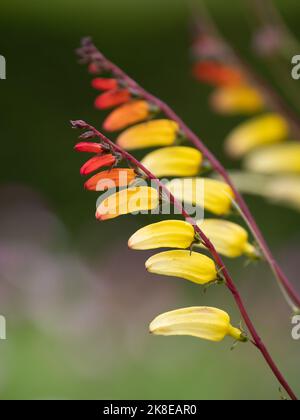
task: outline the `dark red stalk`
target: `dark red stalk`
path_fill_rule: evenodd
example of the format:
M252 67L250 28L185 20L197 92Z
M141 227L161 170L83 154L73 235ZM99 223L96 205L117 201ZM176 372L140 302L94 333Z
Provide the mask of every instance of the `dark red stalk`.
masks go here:
M294 303L296 307L300 309L300 297L279 266L265 240L245 201L232 182L226 170L200 139L183 121L167 104L145 90L139 85L121 69L102 55L89 38L82 40L82 48L78 49L78 53L84 62L98 64L99 70L104 68L106 71L110 72L118 79L122 80L125 85L129 88L158 108L167 116L171 119L177 122L181 130L189 140L193 143L195 147L199 149L211 164L212 168L230 185L235 195L236 201L246 218L259 243L259 245L266 260L291 299Z
M100 140L103 143L107 145L116 153L120 155L134 166L138 168L146 175L148 179L153 181L161 191L165 193L172 205L177 208L185 219L194 227L195 233L199 235L203 243L212 256L216 264L220 269L225 280L225 284L232 294L247 327L253 339L252 343L256 346L261 353L270 368L279 382L293 401L298 399L275 363L252 322L241 297L230 274L225 265L222 259L211 242L198 226L195 221L185 210L181 202L174 197L162 182L136 159L130 154L111 141L94 127L82 121L73 121L72 126L76 128L91 130Z

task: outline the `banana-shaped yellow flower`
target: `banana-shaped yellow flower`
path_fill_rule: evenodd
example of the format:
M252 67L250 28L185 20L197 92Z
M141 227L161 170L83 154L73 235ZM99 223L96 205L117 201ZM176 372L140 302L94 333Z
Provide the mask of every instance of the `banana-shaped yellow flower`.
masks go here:
M251 120L241 124L230 133L226 140L225 146L228 153L235 158L239 158L256 148L262 146L269 144L278 143L285 140L289 133L288 124L284 118L277 114L265 114L265 115L251 119Z
M300 211L300 176L293 176L295 177L290 177L276 178L270 181L267 185L265 189L265 194L272 200L289 204L292 207L299 211Z
M151 323L149 327L150 333L157 335L163 335L167 336L174 335L187 335L215 342L221 342L227 335L232 337L237 341L246 342L247 338L243 332L237 328L233 327L231 324L229 315L225 312L219 309L211 307L188 307L164 313L156 317Z
M254 152L246 159L245 164L246 168L252 171L263 173L300 173L300 142L289 142L286 143L258 150Z
M158 120L154 120L134 126L126 130L118 136L117 140L117 144L121 147L127 150L131 150L138 149L161 146L169 146L173 145L179 131L179 127L177 123L171 120L163 119Z
M183 179L175 179L166 184L166 186L175 197L185 203L199 206L217 215L224 215L229 213L231 208L234 197L234 193L229 185L221 181L207 178L187 178Z
M137 250L146 250L160 248L174 248L185 249L190 247L194 240L195 234L193 226L191 224L184 221L176 220L167 220L145 226L132 235L128 242L129 248Z
M229 221L218 219L206 219L197 223L199 227L210 240L218 252L223 255L230 258L235 258L244 254L255 259L258 255L258 252L253 245L249 244L249 238L248 233L245 229L238 225Z
M157 177L170 176L194 176L198 174L202 163L202 153L196 149L191 147L177 146L165 147L154 151L145 156L141 163Z
M255 89L249 86L223 86L225 87L220 87L214 91L210 98L211 105L214 110L219 113L227 115L244 114L252 114L258 112L262 110L264 105L264 101L262 95Z
M159 194L155 188L144 186L121 190L108 196L101 200L97 205L96 218L102 221L115 218L121 215L137 212L152 210L156 209L159 204Z
M166 251L155 255L149 258L146 262L146 269L151 273L168 276L183 278L192 282L203 285L217 280L218 275L214 261L205 255L195 252L191 252L188 250L174 250L170 251Z

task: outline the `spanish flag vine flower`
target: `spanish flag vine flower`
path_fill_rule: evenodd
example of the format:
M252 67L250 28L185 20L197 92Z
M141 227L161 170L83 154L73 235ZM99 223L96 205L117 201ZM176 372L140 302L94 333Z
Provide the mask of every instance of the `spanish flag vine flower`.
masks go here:
M250 120L243 122L230 132L225 141L225 149L229 156L235 159L245 158L244 166L252 172L268 173L272 174L293 173L298 176L298 183L300 184L297 152L289 164L288 159L293 152L295 142L288 142L292 133L297 138L300 134L300 123L297 116L289 109L279 95L251 70L222 37L203 3L202 14L197 17L195 28L195 35L192 50L194 60L193 71L195 78L214 87L210 102L214 110L224 115L242 115L251 116ZM223 172L223 168L217 171L228 183L232 187L235 194L236 208L247 224L260 247L261 253L268 262L292 311L298 313L300 306L299 295L272 257L271 252L253 217L235 186L239 185L239 190L248 193L249 180L245 181L245 176L240 180L240 173L228 173L230 178L234 179L234 186ZM256 192L268 198L273 194L273 201L283 201L299 209L299 188L294 189L295 179L285 177L284 184L288 193L282 188L275 188L279 185L274 178L266 183L263 192L256 177L253 177L253 187L251 193Z
M129 168L117 168L121 170L132 169L136 172L136 178L142 178L152 182L151 186L128 185L117 192L111 192L97 203L96 217L102 221L130 213L143 210L152 210L158 208L161 200L166 196L172 205L178 209L184 220L160 222L154 226L145 228L134 234L129 240L129 246L138 249L153 249L165 246L177 248L155 254L146 261L146 269L152 273L182 278L200 285L215 283L225 284L235 300L251 336L251 342L259 349L265 360L280 383L292 399L297 400L296 396L276 365L257 332L248 314L241 297L221 257L213 244L201 229L193 218L187 213L182 204L156 176L130 154L112 142L100 132L82 120L72 121L72 127L86 131L80 138L98 138L100 151L105 150L116 159L117 165L124 161ZM157 316L150 324L149 329L152 334L159 335L188 335L215 342L223 340L226 336L230 336L237 342L249 342L248 336L243 330L232 325L229 315L222 310L210 307L191 307L170 311ZM190 248L194 244L203 245L210 254L210 257Z

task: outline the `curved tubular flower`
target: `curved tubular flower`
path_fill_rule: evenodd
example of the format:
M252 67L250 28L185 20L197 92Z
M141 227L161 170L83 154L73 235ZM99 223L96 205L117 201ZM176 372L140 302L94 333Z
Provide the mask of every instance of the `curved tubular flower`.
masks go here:
M131 97L131 95L128 89L118 89L116 90L108 91L98 96L95 101L95 108L102 110L111 108L125 103L129 101Z
M122 215L149 210L153 210L157 208L159 204L159 195L156 189L149 187L143 186L141 187L136 187L128 189L123 189L116 193L110 195L101 200L97 205L96 218L102 221L112 219Z
M188 179L175 179L166 184L167 189L178 199L184 202L203 207L207 210L217 215L225 215L229 213L232 207L232 203L234 198L234 194L230 186L222 181L206 178L192 178Z
M104 154L106 155L92 157L91 159L90 159L81 167L80 172L81 175L87 175L103 167L111 166L115 164L116 162L116 158L114 155L110 154Z
M206 219L197 223L200 228L211 241L220 254L230 258L236 258L245 255L251 258L258 258L259 254L255 247L249 243L249 236L247 231L239 225L225 220L217 219Z
M179 176L183 177L194 176L199 173L203 160L202 153L195 148L182 146L173 146L158 149L150 153L143 158L141 162L145 167L149 169L152 173L158 177L173 176Z
M265 103L263 98L259 91L250 86L243 85L241 86L229 86L221 87L217 89L211 94L210 99L210 103L213 110L221 114L227 115L252 114L261 111L264 107Z
M130 150L146 148L160 146L169 146L173 145L179 132L179 128L177 123L171 120L165 119L159 119L157 120L152 120L142 124L136 125L126 130L118 136L117 141L118 145L126 150Z
M284 173L300 173L300 142L286 142L288 143L273 146L266 148L260 149L256 151L251 153L245 160L244 166L249 170L256 172L269 174Z
M103 152L104 151L102 147L99 143L85 142L79 142L81 143L77 143L74 147L74 151L75 150L79 152L83 152L94 153L98 154Z
M107 131L112 132L121 130L129 126L147 119L151 116L151 110L149 105L147 101L141 100L135 100L121 106L113 111L105 120L103 124L103 128Z
M214 261L210 258L197 252L191 252L188 250L173 250L162 252L151 257L146 262L146 269L151 273L174 277L183 278L197 284L204 285L212 282L218 280L218 273Z
M129 185L136 179L137 175L133 169L121 168L116 168L105 171L103 171L95 175L85 182L84 186L86 190L97 191L105 191L110 188L121 187L125 187Z
M167 220L148 225L140 229L131 236L128 242L129 248L136 250L147 250L161 248L173 248L186 249L192 246L195 239L195 232L193 226L189 223L179 220Z
M112 142L106 137L92 126L81 120L71 121L73 128L88 130L94 134L94 136L99 138L101 142L113 152L119 155L130 164L134 166L146 176L148 180L151 180L161 192L166 194L170 202L193 227L195 232L203 242L209 252L214 260L215 264L215 269L218 267L219 274L224 280L225 285L232 294L237 305L253 339L252 343L258 348L270 368L279 382L284 388L290 397L292 399L296 400L297 398L295 394L281 373L261 339L256 330L250 318L240 295L231 277L229 272L224 264L222 259L211 242L197 225L195 220L189 216L181 204L168 190L162 182L158 180L155 176L136 159L117 145Z
M187 335L215 342L221 342L227 335L232 337L237 341L245 342L247 339L241 330L237 329L231 325L229 315L225 312L219 309L211 307L189 307L166 312L156 317L151 323L149 327L150 333L157 335L163 335L167 336L174 335Z
M265 114L243 123L232 131L226 139L225 146L228 153L235 158L240 158L250 151L258 147L283 141L286 139L289 133L289 129L286 120L279 115L269 113L271 114Z
M108 91L117 89L118 87L118 83L117 79L107 78L94 78L91 83L91 86L95 89L103 91L109 90Z

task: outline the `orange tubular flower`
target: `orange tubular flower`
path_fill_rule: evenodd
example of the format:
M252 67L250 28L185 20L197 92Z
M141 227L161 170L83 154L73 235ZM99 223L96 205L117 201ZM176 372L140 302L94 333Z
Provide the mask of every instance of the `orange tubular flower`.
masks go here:
M96 108L101 110L111 108L116 106L121 105L127 102L131 99L131 95L129 91L126 89L118 89L120 90L115 90L106 92L102 94L97 97L94 104Z
M199 80L203 82L211 84L215 86L230 86L239 85L245 82L243 74L239 70L234 68L215 61L204 61L195 64L193 71L195 77Z
M81 175L87 175L103 167L109 167L115 164L116 162L116 157L111 154L107 154L100 156L96 156L90 159L81 167L80 172Z
M96 78L92 80L91 84L94 89L105 91L108 90L114 90L118 88L118 82L116 79L110 78Z
M81 142L77 144L76 144L74 148L74 150L80 152L97 153L97 154L103 152L103 148L102 147L99 143Z
M131 125L142 121L147 119L150 115L150 107L148 103L144 100L135 100L121 106L113 111L105 120L103 124L103 128L107 131L111 132L121 130Z
M87 181L86 181L84 185L85 189L92 191L105 191L112 187L122 187L129 186L136 177L136 173L133 169L121 168L116 168L100 172L92 177Z

